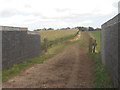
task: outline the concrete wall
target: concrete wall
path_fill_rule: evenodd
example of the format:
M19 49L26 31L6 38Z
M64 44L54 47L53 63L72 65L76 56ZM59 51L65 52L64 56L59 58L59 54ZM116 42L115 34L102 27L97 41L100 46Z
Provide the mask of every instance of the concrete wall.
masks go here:
M101 38L101 55L103 64L106 66L107 70L113 81L115 87L118 87L120 84L120 76L119 78L118 76L118 70L120 70L120 68L118 66L118 25L120 28L120 23L119 25L120 21L118 24L118 19L120 15L120 14L116 16L115 17L102 25ZM119 80L118 82L118 77L119 79ZM120 39L119 42L120 44Z
M29 32L27 29L27 28L12 27L0 26L0 30L2 31L2 68L5 69L10 67L11 65L20 63L29 58L30 58L40 55L41 51L40 36L40 35L34 32Z
M0 30L0 89L2 89L2 32Z

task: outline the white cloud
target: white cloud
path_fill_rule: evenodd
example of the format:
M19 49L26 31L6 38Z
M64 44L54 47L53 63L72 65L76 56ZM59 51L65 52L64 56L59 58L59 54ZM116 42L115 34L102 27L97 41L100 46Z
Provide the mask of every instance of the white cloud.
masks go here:
M79 25L77 24L86 25L91 25L95 26L96 22L94 22L92 18L95 17L97 20L98 16L100 17L106 17L113 14L114 12L114 16L118 12L116 7L118 0L0 0L0 19L1 23L0 24L3 25L21 26L25 26L30 28L31 29L46 27L56 27L54 28L71 25ZM79 19L83 19L81 18L86 18L86 19L78 21ZM70 22L67 22L68 19ZM75 22L72 23L72 20L73 21ZM99 22L97 25L100 24Z

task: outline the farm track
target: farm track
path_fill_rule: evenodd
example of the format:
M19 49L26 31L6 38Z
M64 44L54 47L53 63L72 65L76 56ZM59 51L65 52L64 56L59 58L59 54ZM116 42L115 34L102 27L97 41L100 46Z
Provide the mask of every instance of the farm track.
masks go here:
M3 88L92 88L93 84L93 78L94 64L93 57L87 54L88 41L88 37L86 33L84 32L84 40L82 40L78 42L68 46L69 47L66 47L64 51L45 61L44 62L43 64L39 64L35 65L32 67L22 72L18 75L14 77L3 83ZM84 42L86 43L84 47L83 45L81 48L80 44L82 43Z

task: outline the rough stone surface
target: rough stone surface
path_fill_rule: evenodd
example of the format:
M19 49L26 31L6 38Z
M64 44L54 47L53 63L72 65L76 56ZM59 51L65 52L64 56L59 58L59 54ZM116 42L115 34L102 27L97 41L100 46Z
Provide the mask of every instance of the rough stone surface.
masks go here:
M40 36L39 34L32 32L28 32L27 29L23 28L14 27L9 27L1 26L2 30L1 29L2 35L2 68L5 69L10 67L11 65L20 63L29 58L30 58L40 55L41 51ZM12 29L13 28L13 31Z
M120 84L120 76L119 78L120 73L118 73L118 69L119 71L120 69L118 66L118 62L119 64L120 65L119 61L120 63L120 61L117 60L119 60L118 57L118 46L120 42L120 39L118 39L118 34L120 34L118 31L119 31L118 28L119 26L120 28L120 22L118 23L120 15L120 14L116 16L112 19L102 25L101 38L101 55L103 64L106 66L107 70L113 81L114 85L114 86L118 88Z

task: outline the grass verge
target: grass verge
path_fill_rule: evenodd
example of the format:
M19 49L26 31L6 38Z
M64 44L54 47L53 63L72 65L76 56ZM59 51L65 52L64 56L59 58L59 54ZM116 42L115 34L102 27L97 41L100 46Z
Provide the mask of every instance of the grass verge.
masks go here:
M112 81L106 70L105 66L103 65L101 59L100 54L90 54L93 55L94 59L94 61L95 65L94 63L95 67L94 74L94 78L93 82L94 84L93 88L114 88Z
M105 67L102 63L101 57L99 51L100 53L100 31L89 31L87 32L90 37L92 37L92 38L97 40L97 45L96 50L97 48L98 53L90 53L88 54L93 55L94 59L94 63L95 67L94 73L93 88L114 88L112 81L109 75L108 76L108 72L107 72Z

